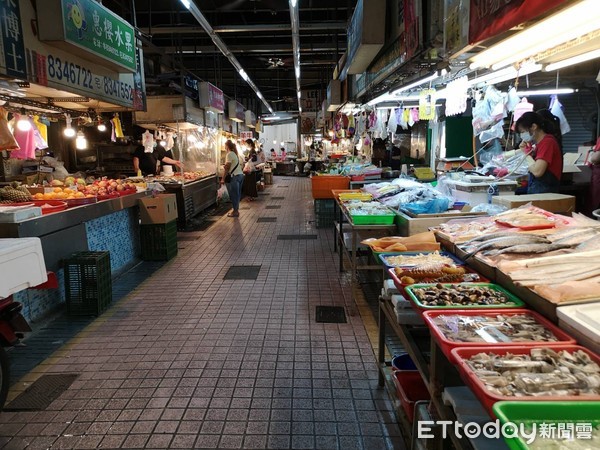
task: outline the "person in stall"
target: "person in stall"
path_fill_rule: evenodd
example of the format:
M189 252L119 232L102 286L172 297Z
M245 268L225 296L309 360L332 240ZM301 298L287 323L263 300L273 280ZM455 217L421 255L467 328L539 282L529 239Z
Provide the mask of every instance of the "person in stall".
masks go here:
M155 140L151 147L140 144L135 150L133 154L133 167L136 174L141 171L142 176L152 176L156 175L159 168L159 162L166 164L173 165L182 168L182 163L167 156L167 151L160 145Z
M527 158L529 175L527 194L547 193L558 193L563 169L563 156L560 142L555 135L560 132L560 127L554 120L550 120L536 112L526 112L517 120L515 128L520 134L521 141L520 148L531 156Z

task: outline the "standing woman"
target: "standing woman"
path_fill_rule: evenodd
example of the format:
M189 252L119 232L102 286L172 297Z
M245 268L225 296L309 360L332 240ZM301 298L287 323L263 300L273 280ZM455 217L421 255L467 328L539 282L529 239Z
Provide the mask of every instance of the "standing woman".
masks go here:
M241 188L244 178L242 167L242 162L237 152L236 145L230 140L225 141L225 147L227 151L226 160L224 167L223 177L221 183L226 186L233 208L231 212L226 215L229 217L239 217L239 206L241 198Z
M529 145L534 144L532 155L534 160L528 167L529 173L528 194L547 193L559 193L560 181L563 169L563 156L560 144L554 135L555 131L555 125L536 112L526 112L516 121L516 128L520 134L523 149Z
M248 201L253 201L258 196L256 170L256 166L258 163L258 157L254 141L247 138L246 143L249 149L249 152L244 170L244 178L242 190L243 194L247 197Z

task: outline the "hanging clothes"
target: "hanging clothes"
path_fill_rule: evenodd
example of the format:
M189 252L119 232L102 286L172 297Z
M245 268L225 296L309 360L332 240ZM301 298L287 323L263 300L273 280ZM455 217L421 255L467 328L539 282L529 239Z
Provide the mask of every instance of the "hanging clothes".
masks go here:
M19 145L16 140L9 128L8 119L8 111L4 108L0 106L0 150L6 150L10 151L12 150L19 149Z
M25 131L20 130L16 125L22 116L15 114L13 121L13 131L14 137L18 144L19 148L11 152L11 158L22 159L35 159L36 157L35 153L36 145L35 126L32 126L29 130Z
M144 148L144 152L147 153L152 153L154 149L154 142L155 144L154 136L149 131L145 131L142 135L142 144Z
M368 127L369 131L374 131L377 123L377 116L375 111L371 111L371 112L368 119Z
M413 114L412 109L406 109L407 121L409 127L412 127L415 123L414 115ZM418 116L418 111L417 113L417 118Z
M110 121L112 128L111 140L112 142L116 142L117 138L123 138L124 136L122 129L121 122L117 113L115 115Z
M361 135L366 131L367 127L367 115L365 111L362 111L359 115L356 121L357 123L357 134Z
M172 132L167 132L166 144L165 148L167 151L171 150L174 146L174 133Z
M33 116L33 121L40 134L41 137L47 144L48 140L48 135L47 126L38 115Z
M388 122L388 118L389 112L388 110L381 109L377 111L377 121L375 127L375 132L377 136L383 139L387 138L387 131L386 126Z
M393 134L395 134L398 123L396 116L396 111L395 109L391 109L391 110L387 124L387 132Z
M406 113L406 109L401 109L399 110L398 119L398 124L403 130L407 130L408 128L408 122Z

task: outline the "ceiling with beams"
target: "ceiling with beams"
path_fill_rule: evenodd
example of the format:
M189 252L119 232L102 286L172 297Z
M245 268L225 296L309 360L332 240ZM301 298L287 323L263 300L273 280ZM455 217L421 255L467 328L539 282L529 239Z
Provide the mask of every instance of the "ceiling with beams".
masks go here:
M292 40L288 0L190 0L195 3L275 110L297 109L297 104L292 52ZM160 74L168 69L160 66L170 58L201 79L217 85L229 96L243 101L249 108L259 104L254 94L179 0L103 0L103 4L138 27L145 37L145 52L148 92L159 86ZM345 51L347 23L353 12L357 0L298 0L300 21L301 85L303 90L326 89L336 64Z

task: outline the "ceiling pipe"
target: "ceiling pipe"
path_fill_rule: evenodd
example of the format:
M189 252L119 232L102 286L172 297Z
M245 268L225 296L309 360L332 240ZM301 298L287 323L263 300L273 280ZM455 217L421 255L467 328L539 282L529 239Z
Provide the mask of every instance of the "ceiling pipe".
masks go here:
M291 29L291 25L283 24L273 24L257 25L252 24L248 25L235 25L217 26L213 27L214 31L218 33L238 33L275 32L289 32ZM164 26L159 25L155 25L151 28L142 29L143 32L154 35L165 34L205 34L203 27L189 26L172 26L168 25ZM310 32L315 31L344 30L347 28L346 22L334 21L330 22L308 23L301 26L299 31L306 31Z
M298 106L299 113L302 113L301 100L300 65L300 38L299 13L297 4L299 0L289 0L292 35L292 43L293 51L294 67L296 82Z
M249 77L237 59L218 35L196 5L194 0L180 0L182 4L186 7L211 38L214 44L229 61L238 72L243 80L248 84L271 113L273 113L273 109L263 96L259 89Z

